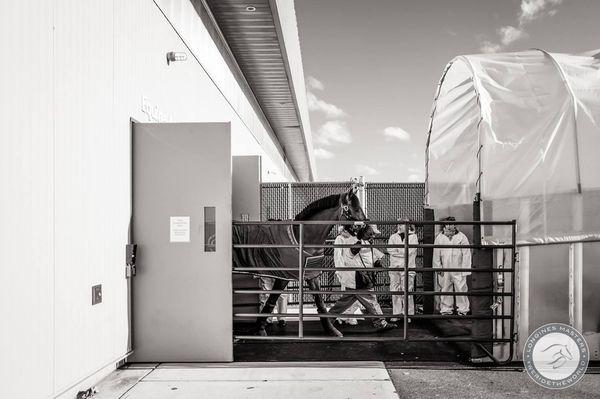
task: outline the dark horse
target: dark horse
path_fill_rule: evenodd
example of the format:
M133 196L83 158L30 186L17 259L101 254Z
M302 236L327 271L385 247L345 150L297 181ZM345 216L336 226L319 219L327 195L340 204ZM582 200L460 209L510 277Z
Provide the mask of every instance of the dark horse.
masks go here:
M293 219L297 221L317 220L322 221L361 221L366 219L357 196L355 187L349 191L322 198L310 204ZM236 248L233 252L233 267L279 268L284 267L298 267L299 254L297 248ZM233 225L233 244L296 244L299 240L299 226L283 225ZM303 243L323 246L334 224L325 225L303 225ZM249 274L269 276L276 279L272 290L284 290L291 280L299 280L299 271L258 270ZM280 295L279 293L271 293L260 313L266 315L257 319L258 334L266 336L265 328L268 316L272 311ZM309 267L304 273L304 277L308 284L309 290L320 291L320 283L318 278L322 271L311 271ZM321 317L321 323L328 335L343 336L333 325L330 318ZM319 313L327 313L324 301L321 294L314 294L315 303ZM305 249L302 257L304 262L306 257L323 255L324 249Z

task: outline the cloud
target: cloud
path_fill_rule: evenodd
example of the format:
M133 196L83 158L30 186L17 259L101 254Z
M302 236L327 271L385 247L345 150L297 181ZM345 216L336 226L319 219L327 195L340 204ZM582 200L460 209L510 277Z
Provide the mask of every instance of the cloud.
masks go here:
M386 127L383 131L383 135L388 139L396 139L402 141L409 141L411 136L408 132L399 127Z
M410 167L412 168L408 168L408 171L414 174L422 173L423 172L423 168L417 167Z
M321 112L330 118L337 118L341 117L346 116L346 113L340 108L332 104L320 99L313 93L309 91L307 93L308 107L310 111Z
M357 164L359 165L356 165L356 170L359 174L364 175L378 175L380 172L376 169L368 165L361 164Z
M421 182L424 180L420 177L421 176L416 174L412 174L408 176L408 181L411 182Z
M317 90L321 91L325 88L324 87L323 83L316 78L312 76L308 76L307 81L307 85L309 89L313 90Z
M512 26L503 26L498 31L502 45L507 46L514 42L523 38L527 37L529 35L525 31L519 28L516 28Z
M520 25L524 25L530 23L535 20L538 19L544 15L544 12L547 8L557 6L561 4L563 0L522 0L520 5L519 22ZM556 14L557 10L552 9L547 12L552 16Z
M346 123L342 121L333 120L335 121L328 121L321 126L317 131L316 142L322 145L347 144L352 142L352 136L347 128Z
M307 101L309 110L323 113L327 118L340 118L346 116L346 113L339 107L333 104L327 102L318 97L313 91L323 91L325 86L319 79L309 75L306 81L308 89L307 92Z
M485 40L480 45L480 51L484 53L495 53L500 51L502 47L500 44L493 43L489 41Z
M334 158L335 154L332 152L322 148L315 148L314 153L315 157L319 159L330 159Z
M545 15L552 16L556 15L558 11L554 8L562 3L562 0L521 0L520 9L518 16L518 27L507 25L502 27L497 30L498 42L488 40L484 38L480 38L480 51L487 53L495 53L503 50L508 46L515 42L524 38L528 37L526 29L529 24Z

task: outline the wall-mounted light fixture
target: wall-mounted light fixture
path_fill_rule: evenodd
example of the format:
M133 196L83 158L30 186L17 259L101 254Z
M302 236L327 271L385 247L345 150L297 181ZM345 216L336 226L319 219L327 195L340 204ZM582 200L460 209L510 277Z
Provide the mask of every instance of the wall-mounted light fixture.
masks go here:
M252 5L248 5L245 7L246 11L252 12L256 11L256 7Z
M169 52L166 54L167 64L169 64L172 62L182 61L186 61L187 59L187 54L183 52Z

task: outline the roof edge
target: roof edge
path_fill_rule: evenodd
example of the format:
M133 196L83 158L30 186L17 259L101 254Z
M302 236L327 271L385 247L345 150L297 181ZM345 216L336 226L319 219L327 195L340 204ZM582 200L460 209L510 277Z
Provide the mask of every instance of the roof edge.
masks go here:
M275 24L275 28L277 32L281 47L282 56L288 78L289 85L293 95L293 99L301 129L308 166L309 174L308 179L311 181L317 180L312 139L312 134L309 115L304 73L296 15L294 5L292 1L273 0L269 0L269 4L271 8Z

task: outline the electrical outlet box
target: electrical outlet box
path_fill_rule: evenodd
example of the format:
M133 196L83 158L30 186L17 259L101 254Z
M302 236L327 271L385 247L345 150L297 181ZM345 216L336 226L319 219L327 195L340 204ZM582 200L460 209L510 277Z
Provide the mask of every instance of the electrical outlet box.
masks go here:
M102 302L102 285L100 284L92 287L92 305L94 305L98 304Z

